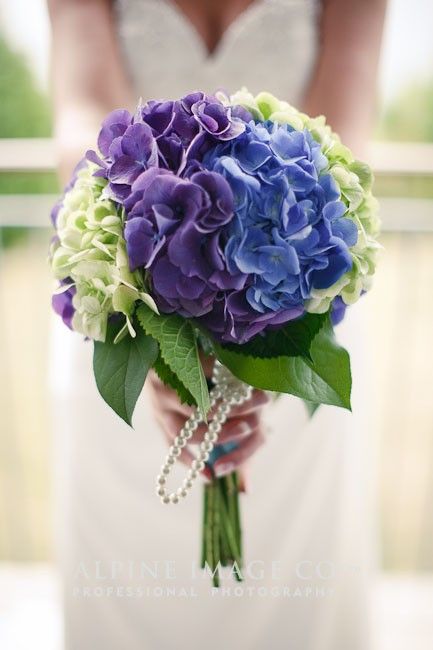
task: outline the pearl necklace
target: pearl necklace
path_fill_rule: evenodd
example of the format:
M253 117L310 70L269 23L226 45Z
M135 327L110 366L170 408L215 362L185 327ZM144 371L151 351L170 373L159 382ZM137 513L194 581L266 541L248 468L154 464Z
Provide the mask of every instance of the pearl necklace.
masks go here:
M204 439L199 446L199 451L188 472L181 486L176 491L169 493L166 486L168 478L178 457L200 423L204 422L204 419L195 406L190 417L186 422L170 447L161 471L156 480L157 493L163 504L178 503L181 498L185 498L204 467L217 441L223 425L226 421L233 406L240 405L252 397L252 387L244 383L232 375L229 370L217 361L215 361L212 377L214 387L210 392L210 403L211 409L220 401L204 435Z

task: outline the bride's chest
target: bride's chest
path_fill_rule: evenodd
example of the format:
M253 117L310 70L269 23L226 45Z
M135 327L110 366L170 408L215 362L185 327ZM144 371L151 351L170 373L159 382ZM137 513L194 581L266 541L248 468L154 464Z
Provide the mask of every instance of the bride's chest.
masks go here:
M318 39L317 2L313 0L263 0L254 2L229 25L213 54L209 55L205 45L195 26L190 23L183 12L168 0L117 0L117 24L122 47L136 90L146 99L150 97L175 97L194 88L212 91L221 86L230 92L241 86L247 86L254 92L265 89L285 97L290 101L297 103L314 64Z

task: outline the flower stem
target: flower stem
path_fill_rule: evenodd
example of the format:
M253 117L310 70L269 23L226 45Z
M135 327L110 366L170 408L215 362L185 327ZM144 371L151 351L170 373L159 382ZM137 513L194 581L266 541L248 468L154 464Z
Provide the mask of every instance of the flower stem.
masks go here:
M201 568L205 567L207 556L207 537L208 513L208 499L209 493L208 486L204 486L203 497L203 503L202 526L202 539L201 562Z
M212 482L204 487L202 547L201 565L203 569L207 565L213 574L212 579L214 587L218 587L220 583L219 566L228 566L233 564L235 578L239 581L243 580L240 570L242 566L242 541L240 519L238 478L235 471L231 474L222 478L214 478Z

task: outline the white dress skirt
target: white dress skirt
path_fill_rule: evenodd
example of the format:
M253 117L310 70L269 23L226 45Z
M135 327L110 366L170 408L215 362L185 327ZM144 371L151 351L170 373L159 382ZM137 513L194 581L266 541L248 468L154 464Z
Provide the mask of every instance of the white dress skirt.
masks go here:
M210 578L198 570L203 494L199 485L179 506L163 507L154 492L154 480L166 452L166 444L153 418L145 392L139 401L132 430L113 414L98 395L92 374L92 344L66 329L57 318L53 326L51 376L52 411L55 440L56 525L58 557L64 583L66 650L164 650L181 647L214 649L367 650L369 646L365 584L370 562L368 520L365 504L365 441L368 394L366 363L362 342L362 300L339 328L339 338L352 354L354 379L353 414L331 407L321 407L310 422L300 400L284 396L268 406L264 416L268 440L247 465L248 492L241 497L246 581L239 583L224 575L222 590L212 590ZM229 29L215 53L208 58L196 32L170 2L153 0L127 0L117 4L118 31L125 58L138 97L171 98L195 89L224 88L231 91L245 84L254 93L264 88L297 105L314 66L318 37L317 6L309 0L278 0L255 2Z

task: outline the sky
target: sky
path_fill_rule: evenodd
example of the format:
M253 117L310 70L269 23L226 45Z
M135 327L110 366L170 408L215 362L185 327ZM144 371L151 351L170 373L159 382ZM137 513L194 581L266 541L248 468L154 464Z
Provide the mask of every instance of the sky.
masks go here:
M388 11L385 29L380 69L379 88L382 105L387 105L406 86L418 79L433 78L433 0L388 0ZM45 0L0 0L0 29L13 47L25 53L40 85L46 88L48 82L49 28L45 4Z

